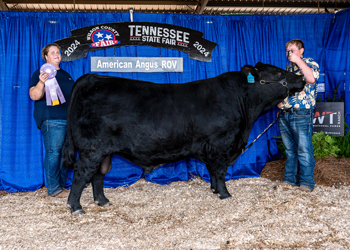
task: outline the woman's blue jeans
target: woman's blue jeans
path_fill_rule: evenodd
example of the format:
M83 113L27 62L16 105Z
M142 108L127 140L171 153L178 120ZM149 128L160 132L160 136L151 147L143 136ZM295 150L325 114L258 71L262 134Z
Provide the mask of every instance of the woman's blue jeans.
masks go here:
M65 142L66 136L66 128L67 120L46 120L41 124L41 129L43 136L45 148L45 153L44 168L46 179L46 185L49 195L55 195L63 191L63 189L65 186L67 177L68 169L62 168L62 149Z
M285 167L284 182L298 186L305 186L312 190L313 190L315 185L314 176L315 160L312 142L313 126L314 109L293 109L289 113L281 111L279 112L278 121L283 143L286 148L287 161Z

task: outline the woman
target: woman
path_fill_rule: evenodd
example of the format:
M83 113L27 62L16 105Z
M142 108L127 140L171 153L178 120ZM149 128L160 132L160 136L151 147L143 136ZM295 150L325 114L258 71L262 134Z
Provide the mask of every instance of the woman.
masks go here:
M42 132L45 148L45 152L44 169L46 177L47 195L62 198L68 197L68 191L64 188L65 186L68 170L62 168L61 159L62 150L66 136L67 113L71 90L73 86L74 82L70 75L59 67L61 60L60 48L54 44L50 44L41 49L42 56L45 61L54 65L57 71L57 73L55 77L62 91L65 101L59 101L59 105L52 105L48 106L46 100L45 87L45 83L49 78L49 74L45 72L40 73L40 68L33 73L31 80L29 94L31 99L35 101L34 110L34 116L37 126Z

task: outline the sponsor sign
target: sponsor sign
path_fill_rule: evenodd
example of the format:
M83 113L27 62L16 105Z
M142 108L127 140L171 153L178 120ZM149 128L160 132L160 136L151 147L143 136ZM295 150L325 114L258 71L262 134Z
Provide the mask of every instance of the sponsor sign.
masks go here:
M325 91L325 75L324 73L320 73L317 85L317 92L320 93L324 93Z
M335 136L344 136L344 102L316 102L315 115L313 120L314 128L314 133L323 131L325 134L329 134Z
M183 72L183 58L167 57L161 58L163 57L91 57L91 72L144 72L148 73L159 72Z
M109 23L90 26L70 31L72 36L53 42L61 47L62 53L62 60L63 62L76 60L85 57L87 52L113 47L130 46L150 46L178 50L189 54L189 58L200 61L211 62L211 53L218 44L202 38L203 33L198 31L178 26L160 23L136 22L124 22L120 23Z
M317 86L317 93L324 93L325 91L325 83L318 83Z

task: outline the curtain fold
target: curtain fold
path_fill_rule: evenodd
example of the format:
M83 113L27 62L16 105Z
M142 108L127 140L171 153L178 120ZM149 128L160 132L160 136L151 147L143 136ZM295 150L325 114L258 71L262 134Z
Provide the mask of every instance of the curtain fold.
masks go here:
M0 15L0 60L1 62L5 62L5 55L6 47L5 39L1 39L6 36L7 19L5 15ZM5 75L5 69L2 67L0 67L0 162L2 162L1 152L2 142L2 118L3 102L4 94L3 96L4 91ZM4 189L3 188L2 181L2 170L0 165L0 190Z
M304 40L306 48L305 56L313 58L322 65L326 63L328 67L321 67L321 72L325 77L327 91L331 91L337 83L333 82L333 68L325 72L329 66L326 57L334 52L342 60L348 60L339 66L339 71L347 72L346 77L348 83L350 78L349 47L349 9L335 15L331 14L290 16L246 15L219 16L203 15L158 14L134 13L134 22L154 22L171 24L201 31L205 39L218 43L212 54L212 63L196 61L188 58L188 54L174 50L142 46L132 46L108 49L91 52L85 58L60 64L62 68L71 74L75 81L83 74L90 73L90 56L160 57L183 57L184 73L99 73L101 74L164 83L178 84L216 76L227 71L238 71L246 64L254 65L258 62L269 63L282 68L286 67L285 43L296 37ZM0 111L1 126L0 131L0 188L10 192L37 190L44 184L43 161L45 151L43 146L41 133L36 127L33 117L34 104L29 97L29 83L32 73L43 64L40 52L45 45L69 36L71 30L97 24L131 21L129 13L72 13L8 12L1 11L0 16L1 23L0 58L3 63L0 69L1 98ZM187 159L174 163L161 166L149 174L144 175L141 167L135 165L118 156L112 156L112 170L105 176L105 187L116 187L122 185L130 185L141 178L160 184L167 184L173 181L186 181L198 175L209 182L208 172L204 164L194 159ZM247 177L258 177L267 160L271 159L278 152L275 141L271 138L279 134L278 125L274 124L246 153L240 156L233 166L229 167L226 180ZM264 112L256 121L249 138L248 144L256 138L276 117L276 108ZM71 172L66 185L70 186L72 179ZM345 96L349 101L349 86ZM334 79L342 79L338 74Z
M329 35L325 49L324 57L325 79L325 94L324 98L332 98L335 92L337 92L336 97L337 100L341 99L344 101L345 115L346 115L345 122L350 126L350 55L350 9L349 9L336 13L334 20L334 23Z

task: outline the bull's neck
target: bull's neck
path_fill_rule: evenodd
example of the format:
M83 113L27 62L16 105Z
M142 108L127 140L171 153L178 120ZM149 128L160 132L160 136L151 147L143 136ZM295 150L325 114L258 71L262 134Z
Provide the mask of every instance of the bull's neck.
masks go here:
M256 110L258 113L258 115L266 110L274 107L279 103L283 101L287 96L287 89L281 85L279 84L267 84L265 85L261 85L256 88L252 91L252 95L250 96L249 107L250 110Z

